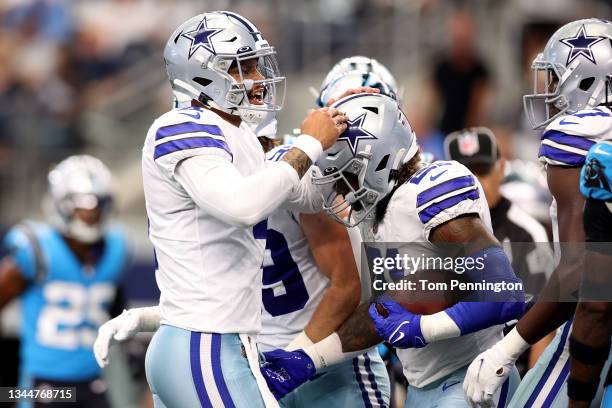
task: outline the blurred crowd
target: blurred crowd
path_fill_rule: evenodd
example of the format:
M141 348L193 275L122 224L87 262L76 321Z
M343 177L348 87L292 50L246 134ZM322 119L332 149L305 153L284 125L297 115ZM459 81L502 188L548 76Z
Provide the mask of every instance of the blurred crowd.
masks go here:
M541 0L536 8L531 1L466 0L461 2L440 0L331 0L293 1L269 0L258 2L239 0L182 1L124 0L5 0L0 3L0 194L11 199L1 201L0 225L7 225L38 210L41 182L49 166L71 153L103 147L102 158L118 169L133 164L119 158L121 150L133 151L133 161L150 120L170 105L161 54L165 40L177 24L195 13L215 9L230 9L250 17L277 49L281 68L288 78L289 90L284 112L279 119L280 131L287 132L297 125L296 121L313 102L306 89L320 82L325 72L342 57L358 54L372 56L388 66L404 86L404 108L426 150L441 158L443 136L455 130L470 125L487 125L495 129L504 156L535 159L538 141L523 120L520 96L528 90L530 61L556 27L571 18L610 15L610 0Z

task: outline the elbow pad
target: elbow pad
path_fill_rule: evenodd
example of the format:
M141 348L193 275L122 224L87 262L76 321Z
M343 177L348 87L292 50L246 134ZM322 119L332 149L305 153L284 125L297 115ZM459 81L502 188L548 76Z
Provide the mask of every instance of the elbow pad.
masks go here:
M458 303L445 311L460 329L462 336L495 325L502 324L521 317L525 310L525 300L522 282L515 274L507 257L502 248L497 246L491 246L464 258L473 258L472 264L476 266L466 270L465 275L470 281L476 284L482 284L482 288L478 287L474 292L463 301Z

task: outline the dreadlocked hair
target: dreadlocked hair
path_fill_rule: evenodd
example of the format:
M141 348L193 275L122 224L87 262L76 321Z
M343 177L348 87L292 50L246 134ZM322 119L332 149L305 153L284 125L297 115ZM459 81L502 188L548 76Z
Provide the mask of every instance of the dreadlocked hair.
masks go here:
M387 208L392 197L398 188L409 180L411 176L417 172L421 167L421 159L420 154L418 151L413 157L400 168L397 177L397 182L389 194L388 194L381 200L377 204L375 211L375 215L373 227L374 232L377 232L378 225L383 221Z
M270 138L265 136L259 136L258 139L265 153L266 153L273 149L281 144L280 140Z

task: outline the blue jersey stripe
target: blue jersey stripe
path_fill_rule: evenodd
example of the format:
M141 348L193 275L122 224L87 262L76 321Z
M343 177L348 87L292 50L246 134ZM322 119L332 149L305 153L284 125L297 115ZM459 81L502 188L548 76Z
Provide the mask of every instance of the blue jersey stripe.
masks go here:
M366 408L373 408L368 395L367 391L363 382L361 374L359 368L358 361L359 357L357 357L353 359L353 367L356 379L360 388L362 396L363 401Z
M541 140L547 139L560 144L569 146L587 151L596 143L584 137L579 136L569 135L563 132L553 130L549 130L543 134Z
M216 136L223 136L221 129L215 125L210 125L192 122L185 122L181 123L165 126L159 128L156 133L156 141L167 137L174 136L182 134L198 132L204 132Z
M278 148L272 155L268 160L271 161L278 161L292 148L290 145L286 145Z
M190 343L190 360L192 376L198 397L203 408L213 408L210 400L207 394L202 375L200 355L200 349L201 333L197 332L191 332Z
M553 403L557 396L561 388L566 382L568 378L570 366L570 362L569 357L564 364L564 365L550 392L544 401L542 408L553 408Z
M559 342L556 349L543 374L526 403L524 408L532 407L535 400L540 394L559 359L564 349L567 338L568 337L571 325L571 318L565 325L562 332Z
M382 398L382 394L378 388L376 381L375 376L371 368L370 358L369 358L368 354L364 354L365 360L364 366L368 375L368 379L375 394L378 403L380 407L384 407L385 404Z
M222 400L224 404L225 408L235 408L235 407L223 375L221 364L221 335L213 332L211 342L211 361L214 380Z
M174 140L161 144L155 147L154 155L154 159L157 159L163 156L177 151L197 148L206 147L218 148L225 151L233 158L232 153L225 141L215 139L211 137L189 137L191 138L186 138Z
M467 175L458 177L445 181L422 192L417 195L417 208L437 198L453 191L476 185L473 175Z
M548 158L553 160L559 162L572 166L577 167L582 166L585 162L585 156L577 153L569 152L547 145L541 144L538 156Z
M448 209L458 204L462 201L470 199L471 200L475 200L479 198L479 193L478 189L473 189L450 197L442 201L433 204L427 207L419 212L419 218L424 225L436 216L443 211Z

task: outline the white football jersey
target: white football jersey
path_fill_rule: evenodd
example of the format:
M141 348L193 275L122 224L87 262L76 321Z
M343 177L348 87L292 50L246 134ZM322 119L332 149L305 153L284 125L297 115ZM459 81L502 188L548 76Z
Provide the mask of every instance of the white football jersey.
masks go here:
M608 107L600 106L559 117L548 125L541 138L541 143L539 153L539 159L544 164L570 168L583 167L589 149L595 144L603 140L612 140L612 112ZM557 211L556 202L554 198L550 208L553 230L553 242L559 242ZM560 253L560 248L555 245L555 265L559 263Z
M588 150L596 143L602 140L612 140L612 112L609 108L601 106L591 109L579 111L573 114L562 116L550 123L542 135L539 153L539 159L543 164L567 167L583 167Z
M410 252L414 256L437 256L439 251L429 240L430 231L445 222L465 214L477 214L492 232L489 210L484 193L477 179L466 167L455 161L437 161L419 170L404 184L397 189L390 201L385 215L376 232L366 225L362 232L365 241L397 243L400 255ZM410 384L416 387L423 387L471 363L475 357L501 339L503 326L497 325L463 336L434 342L420 349L398 349L397 353L402 363L404 374Z
M262 328L257 340L261 351L268 351L279 348L284 348L306 327L329 285L329 279L320 272L300 223L298 212L285 209L279 209L268 218L266 248L263 265L262 320ZM278 160L289 150L290 146L280 146L266 154L269 160Z
M319 270L299 220L299 214L285 209L279 209L268 218L268 226L265 255L263 265L262 318L262 328L257 340L263 352L285 347L306 327L329 285L329 279Z
M155 250L157 264L156 279L161 292L160 303L162 322L189 330L203 332L256 334L261 328L261 266L264 252L266 227L264 221L251 228L237 228L208 214L199 207L175 178L175 168L180 161L193 156L208 155L221 157L231 162L244 177L265 167L265 157L261 145L249 127L243 122L238 129L209 110L189 107L170 111L158 118L149 129L142 153L142 166L147 215L149 219L149 236Z

